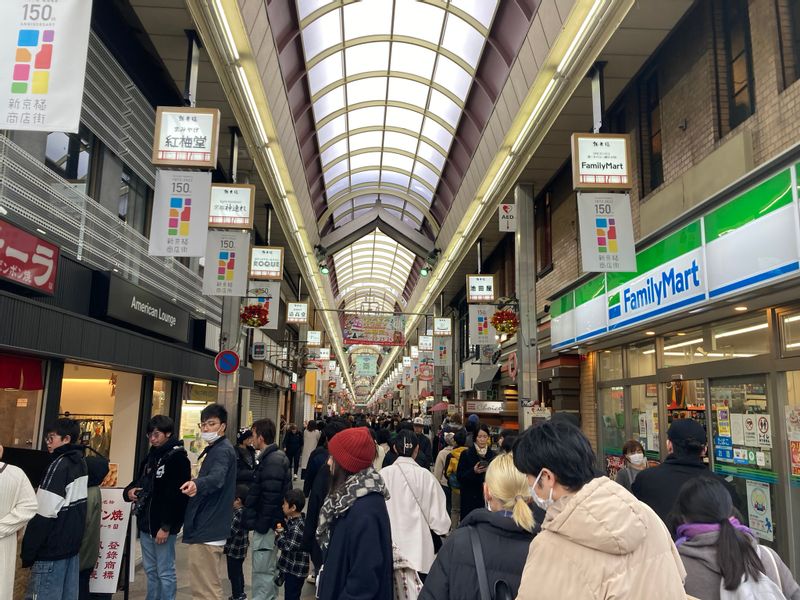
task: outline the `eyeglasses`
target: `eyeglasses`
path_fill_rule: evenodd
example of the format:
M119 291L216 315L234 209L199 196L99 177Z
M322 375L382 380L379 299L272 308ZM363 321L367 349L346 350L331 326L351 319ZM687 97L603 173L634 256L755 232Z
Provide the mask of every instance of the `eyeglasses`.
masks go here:
M56 440L56 438L60 438L61 437L55 434L48 434L45 438L46 442L50 443Z
M167 435L162 432L158 430L153 430L153 431L149 433L145 433L145 436L147 439L156 438L160 435Z
M207 421L201 422L197 424L201 430L214 428L221 426L221 422L217 420Z

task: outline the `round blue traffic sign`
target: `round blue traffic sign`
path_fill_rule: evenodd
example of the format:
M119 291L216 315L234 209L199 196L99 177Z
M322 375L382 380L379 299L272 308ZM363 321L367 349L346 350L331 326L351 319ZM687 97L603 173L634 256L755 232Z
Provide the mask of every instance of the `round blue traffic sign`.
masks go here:
M217 354L214 361L216 370L221 374L232 374L240 367L240 357L235 351L229 350L224 350Z

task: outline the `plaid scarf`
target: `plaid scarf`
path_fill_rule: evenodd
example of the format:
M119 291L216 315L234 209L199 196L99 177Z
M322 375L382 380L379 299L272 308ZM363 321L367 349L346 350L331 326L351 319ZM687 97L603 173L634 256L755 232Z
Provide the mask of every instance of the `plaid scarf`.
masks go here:
M336 520L341 517L350 509L357 499L372 493L381 493L387 501L390 496L383 479L374 468L372 466L350 476L341 487L331 492L326 498L321 509L318 526L316 532L317 540L323 552L327 550L331 535L331 527Z

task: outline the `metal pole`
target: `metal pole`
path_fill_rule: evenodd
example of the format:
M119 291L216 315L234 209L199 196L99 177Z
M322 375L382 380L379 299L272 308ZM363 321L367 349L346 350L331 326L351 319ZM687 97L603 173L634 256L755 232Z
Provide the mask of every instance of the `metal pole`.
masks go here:
M271 240L271 235L272 213L270 204L265 204L266 212L266 244L270 246Z
M239 148L240 133L238 127L230 127L231 140L230 159L229 169L231 181L233 183L237 183L238 179L238 170Z
M604 79L603 71L606 64L604 61L597 61L593 67L589 75L591 79L592 104L593 120L593 133L600 133L603 126L603 118L605 114Z
M196 31L192 30L185 30L188 42L183 100L185 106L194 107L196 104L200 54L200 45L199 38Z
M480 274L482 273L482 239L479 238L476 243L477 259L477 273Z
M532 413L531 408L538 399L538 380L537 373L538 363L536 319L536 269L534 227L534 202L532 186L527 184L517 184L514 191L517 215L515 238L516 283L516 294L519 301L520 325L517 334L517 359L518 367L517 380L519 403L519 429L524 430L532 424Z

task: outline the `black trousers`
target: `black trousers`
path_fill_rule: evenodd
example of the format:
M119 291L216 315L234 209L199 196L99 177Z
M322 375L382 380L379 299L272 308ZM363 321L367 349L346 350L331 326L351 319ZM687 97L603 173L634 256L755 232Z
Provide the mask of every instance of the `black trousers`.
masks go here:
M301 457L299 452L295 454L287 454L287 458L288 458L290 462L290 466L292 470L293 474L297 474L299 469L300 459Z
M243 570L244 559L231 558L230 556L226 556L228 577L231 584L232 594L233 598L241 598L244 594L245 584Z
M287 573L285 574L284 587L284 600L301 600L301 594L305 581L305 577L299 577Z

